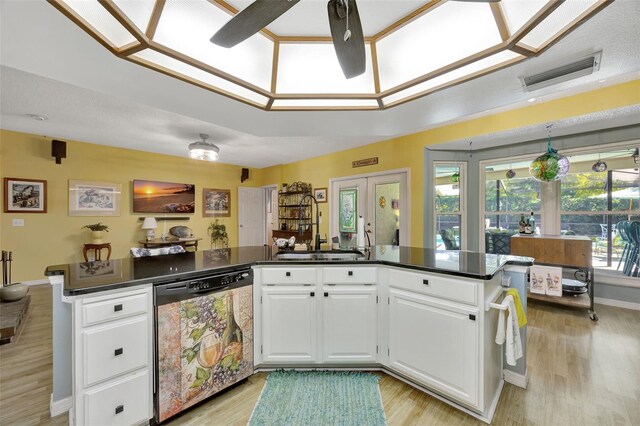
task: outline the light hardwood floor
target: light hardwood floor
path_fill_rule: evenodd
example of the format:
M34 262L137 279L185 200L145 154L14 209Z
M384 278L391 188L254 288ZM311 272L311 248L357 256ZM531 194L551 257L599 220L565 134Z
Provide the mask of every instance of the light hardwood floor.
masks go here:
M599 323L592 323L584 311L575 311L542 304L529 304L528 350L529 388L524 390L506 383L493 423L499 425L640 425L640 312L598 305ZM0 347L0 425L62 425L68 423L66 414L49 419L49 401L51 390L51 290L49 286L32 287L32 310L27 324L17 343ZM381 374L380 386L385 412L390 425L479 425L483 423L385 374ZM171 421L170 425L246 425L264 384L267 374L259 373L235 388Z

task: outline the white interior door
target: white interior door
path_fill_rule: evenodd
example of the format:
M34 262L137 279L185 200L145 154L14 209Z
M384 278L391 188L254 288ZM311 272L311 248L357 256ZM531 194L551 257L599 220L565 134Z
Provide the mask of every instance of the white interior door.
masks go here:
M410 245L410 197L408 191L408 172L404 171L396 173L379 174L349 179L331 181L331 189L330 228L332 237L339 236L342 248L357 246L357 230L350 230L349 223L344 223L345 212L343 204L345 199L344 194L349 195L349 191L355 191L357 198L355 216L363 216L366 229L371 231L369 235L372 245Z
M238 221L239 225L238 236L238 246L261 246L265 244L265 210L265 188L238 187Z
M409 198L407 194L407 173L396 173L386 175L374 176L367 178L367 218L365 223L369 223L371 245L410 245L409 225L410 209Z

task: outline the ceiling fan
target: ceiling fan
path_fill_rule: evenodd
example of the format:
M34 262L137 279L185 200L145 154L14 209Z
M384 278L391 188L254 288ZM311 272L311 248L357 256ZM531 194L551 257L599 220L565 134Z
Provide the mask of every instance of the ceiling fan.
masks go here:
M349 79L365 73L366 63L364 38L356 0L329 0L327 7L331 34L338 61L346 78ZM219 30L213 36L209 41L220 46L230 48L247 39L271 23L297 4L301 0L256 0L236 15ZM454 0L466 2L498 2L501 0Z

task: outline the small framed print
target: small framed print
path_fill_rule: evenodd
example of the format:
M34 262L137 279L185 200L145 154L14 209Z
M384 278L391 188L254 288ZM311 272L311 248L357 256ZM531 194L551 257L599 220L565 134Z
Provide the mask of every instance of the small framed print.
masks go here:
M96 182L76 180L69 180L69 216L120 216L121 207L121 184L101 182Z
M221 189L203 188L203 217L230 217L230 190L226 189Z
M15 178L4 178L4 213L16 212L23 213L47 213L47 180L39 180Z
M324 188L316 188L314 191L314 196L316 199L318 203L327 203L327 189L326 187Z

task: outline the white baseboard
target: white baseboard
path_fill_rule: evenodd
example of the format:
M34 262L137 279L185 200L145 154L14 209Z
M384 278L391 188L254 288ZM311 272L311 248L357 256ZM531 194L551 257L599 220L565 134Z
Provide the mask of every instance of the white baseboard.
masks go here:
M51 394L50 403L50 417L54 417L67 412L72 409L72 396L69 396L60 400L56 401L53 400L53 394Z
M27 286L35 286L39 285L48 284L50 283L48 279L43 279L39 280L35 280L27 281L23 281L22 284L24 284Z
M527 381L526 372L524 375L516 373L512 371L504 369L503 374L504 380L509 383L524 389L528 388L527 387Z
M628 309L636 310L640 310L640 303L629 302L620 300L603 298L599 297L595 297L594 300L595 303L604 305L618 307Z

